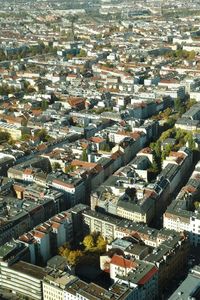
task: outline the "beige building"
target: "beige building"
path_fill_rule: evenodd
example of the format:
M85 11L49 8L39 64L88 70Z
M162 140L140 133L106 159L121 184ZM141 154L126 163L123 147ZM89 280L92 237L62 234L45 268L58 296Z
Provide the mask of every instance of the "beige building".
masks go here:
M17 140L21 138L21 136L22 136L20 127L18 127L15 125L3 122L0 122L0 130L4 131L9 133L14 140Z
M70 299L69 296L67 292L67 286L68 286L77 280L77 277L61 271L53 271L53 272L45 277L43 281L43 300L53 300L76 299L76 296L71 295Z
M153 218L155 214L155 202L153 198L145 198L139 203L135 203L123 201L118 201L117 211L117 215L123 218L136 222L149 224Z
M10 267L7 262L0 262L0 285L3 289L13 293L14 294L18 294L28 298L29 299L38 300L42 300L42 282L43 278L46 274L44 269L22 261L18 261L20 262L15 263Z

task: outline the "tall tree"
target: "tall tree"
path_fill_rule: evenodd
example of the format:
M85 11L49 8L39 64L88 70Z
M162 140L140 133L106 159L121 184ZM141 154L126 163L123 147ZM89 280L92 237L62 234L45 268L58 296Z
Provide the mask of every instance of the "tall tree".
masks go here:
M88 161L88 157L87 150L85 149L83 149L82 156L82 161Z

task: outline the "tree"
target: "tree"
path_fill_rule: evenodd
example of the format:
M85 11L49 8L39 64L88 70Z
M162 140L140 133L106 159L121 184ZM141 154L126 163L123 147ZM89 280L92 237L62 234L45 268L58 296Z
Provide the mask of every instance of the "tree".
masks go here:
M150 144L150 146L153 151L153 163L151 168L153 171L154 172L160 172L162 167L162 163L161 156L162 153L161 148L161 142L158 140L157 142L153 143Z
M110 152L111 151L111 147L110 147L109 143L105 143L101 145L100 144L100 149L101 151Z
M87 55L86 51L82 49L81 48L79 55L78 53L78 57L86 57Z
M44 109L44 111L48 108L49 104L47 100L42 100L41 107L43 111Z
M46 142L48 140L48 136L47 132L45 128L44 128L40 130L36 133L36 135L40 140L41 141Z
M43 92L45 90L46 84L46 83L42 81L43 82L39 82L38 84L38 88L40 92Z
M149 167L149 171L155 173L159 173L159 168L158 164L155 159L154 157L153 162L153 164L152 162L150 169Z
M22 133L21 139L22 141L26 141L30 140L30 134L24 133L23 135Z
M68 259L68 257L70 253L71 250L69 248L61 247L59 249L59 254L65 258Z
M24 118L23 118L21 122L21 125L25 127L27 126L28 120Z
M185 140L186 143L187 141L188 146L191 150L195 150L196 146L195 147L195 142L193 138L193 136L191 132L187 132L187 133L184 138Z
M82 155L82 159L81 157L82 161L88 161L88 159L87 150L85 149L83 149Z
M169 129L162 133L161 138L160 136L160 141L164 141L168 138L174 138L175 134L175 132L174 128L170 128L172 129Z
M83 244L88 252L89 249L90 250L95 247L94 239L92 235L89 235L85 236L85 237L83 241Z
M177 112L179 112L182 106L182 104L180 98L178 98L174 100L174 107Z
M196 55L195 51L193 50L189 52L188 57L189 60L194 60L194 59Z
M66 56L67 61L68 60L71 60L73 58L73 54L68 53Z
M184 138L184 137L186 133L186 132L178 128L176 129L175 138L178 142L179 141Z
M62 256L63 252L65 248L64 245L58 248L58 254Z
M83 254L81 250L73 250L71 251L70 252L67 258L68 263L72 266L76 265L78 262L81 256L82 258Z
M162 161L168 156L172 149L172 145L171 144L167 144L167 146L166 144L162 152Z
M69 165L65 167L65 173L69 173L74 171L76 167L71 165Z
M200 206L200 202L196 201L195 203L194 201L194 206L195 210L199 210Z
M192 106L196 104L198 102L194 99L190 99L187 104L186 107L187 105L187 110L189 110Z
M174 127L174 126L176 122L176 118L174 118L170 117L170 119L169 117L166 123L167 127L167 128L171 128Z
M64 246L59 247L58 252L59 255L63 256L67 260L69 264L73 266L74 265L76 265L80 257L83 256L83 252L80 250L72 250L70 249L70 245L67 243L63 245Z
M172 112L172 109L168 107L165 111L164 109L163 116L163 118L168 119Z
M32 93L36 91L34 87L30 85L27 87L27 93Z
M52 168L55 172L56 170L61 168L60 164L58 162L55 162L52 164Z
M0 143L8 142L11 138L11 137L10 133L2 131L0 131Z
M186 112L186 108L185 105L182 105L180 109L179 110L179 114L180 116Z
M97 239L96 245L98 250L100 250L102 252L106 251L106 248L107 242L103 237L102 235L99 235Z

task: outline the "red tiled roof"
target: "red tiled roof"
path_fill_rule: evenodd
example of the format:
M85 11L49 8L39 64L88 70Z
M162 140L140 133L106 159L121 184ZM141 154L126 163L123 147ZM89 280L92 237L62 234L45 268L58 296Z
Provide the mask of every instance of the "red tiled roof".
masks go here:
M27 175L31 175L33 172L33 170L31 169L25 169L23 173Z
M74 107L75 106L79 106L77 105L84 104L85 103L85 99L77 97L69 97L71 98L67 98L69 99L67 100L70 106Z
M149 147L145 147L147 148L143 148L143 149L139 151L139 153L152 154L152 149Z
M147 283L154 275L155 274L159 271L158 270L156 267L154 267L146 274L145 275L142 279L139 280L138 284L143 285Z
M38 231L34 231L30 232L32 233L34 237L41 239L44 238L45 234L45 233Z
M162 83L166 84L164 83L169 84L173 84L171 83L175 84L173 83L180 83L175 79L162 79L161 78L160 83Z
M137 263L134 262L134 261L126 259L122 256L114 255L111 260L111 264L113 264L119 266L123 268L127 268L131 269L137 267Z
M44 150L47 148L47 145L43 143L39 145L38 144L37 150L41 150L39 151Z
M57 229L62 225L60 223L52 222L51 226L53 226L51 227Z
M32 109L32 113L34 116L38 116L42 114L42 110L40 109Z
M57 179L55 179L51 182L57 184L58 185L70 188L74 188L74 185L69 183L67 183Z
M189 185L187 186L185 186L184 185L183 190L190 193L195 193L196 191L196 190L193 186Z
M99 137L91 137L89 140L92 142L96 143L100 143L104 141L104 139Z
M91 163L84 161L77 160L73 160L71 163L72 166L77 166L87 168L94 168L98 165L95 163Z
M115 160L119 157L123 155L123 152L119 150L115 152L111 155L111 157L114 161Z

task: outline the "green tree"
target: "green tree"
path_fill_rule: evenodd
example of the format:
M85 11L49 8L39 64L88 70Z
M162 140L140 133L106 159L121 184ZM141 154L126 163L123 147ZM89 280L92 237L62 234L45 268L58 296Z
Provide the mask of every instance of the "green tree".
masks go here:
M198 102L194 99L190 99L187 103L186 108L187 106L187 110L189 110L192 106L196 104Z
M163 118L166 119L168 119L172 112L172 109L168 107L168 108L164 110L163 114Z
M24 133L23 135L22 133L21 139L22 141L26 141L30 140L30 134Z
M187 142L188 146L191 150L195 150L196 146L195 147L195 142L193 138L193 136L191 132L187 132L187 135L186 133L184 140L185 138L185 142Z
M150 146L153 151L153 160L152 169L156 172L160 172L162 167L162 161L161 157L162 153L161 148L161 143L159 139L157 142L153 143L150 144Z
M45 90L46 84L45 82L39 82L38 84L38 88L40 92L43 92Z
M27 93L31 93L36 92L35 88L33 86L29 85L27 88Z
M68 60L71 60L73 58L73 54L68 53L66 56L67 61Z
M100 148L101 151L110 152L111 151L111 147L110 147L109 143L105 143L101 145Z
M58 162L55 162L52 164L52 168L55 172L56 170L61 168L60 164Z
M177 112L181 112L180 111L182 107L182 103L180 99L181 98L178 98L174 100L174 107Z
M42 100L41 107L43 111L44 109L44 111L48 108L49 104L47 100Z
M168 138L172 137L172 131L173 133L172 129L170 129L165 131L164 131L161 136L160 138L160 142L161 140L162 142L166 140Z
M41 141L46 142L48 140L48 136L47 132L45 128L44 128L40 130L36 133L36 135L40 140Z
M172 117L174 118L171 117L169 118L168 119L166 123L167 127L167 128L171 128L174 127L174 126L176 122L176 118Z
M159 173L159 166L154 157L153 162L153 164L152 162L150 169L149 167L149 171L155 173Z
M2 131L0 131L0 143L8 142L11 138L11 137L10 133Z
M79 55L78 53L78 57L86 57L87 55L86 51L82 49L81 48Z
M82 159L81 157L82 161L88 161L88 157L87 150L85 149L83 149L82 155Z
M166 144L168 145L165 145L164 149L163 149L161 157L162 159L162 161L168 156L172 149L172 145L170 144Z
M188 59L190 60L194 60L196 55L195 51L193 50L194 51L190 51L188 55Z
M25 127L27 126L28 120L28 119L23 118L21 122L21 125Z
M186 106L184 105L183 104L179 110L179 116L180 116L186 112Z

